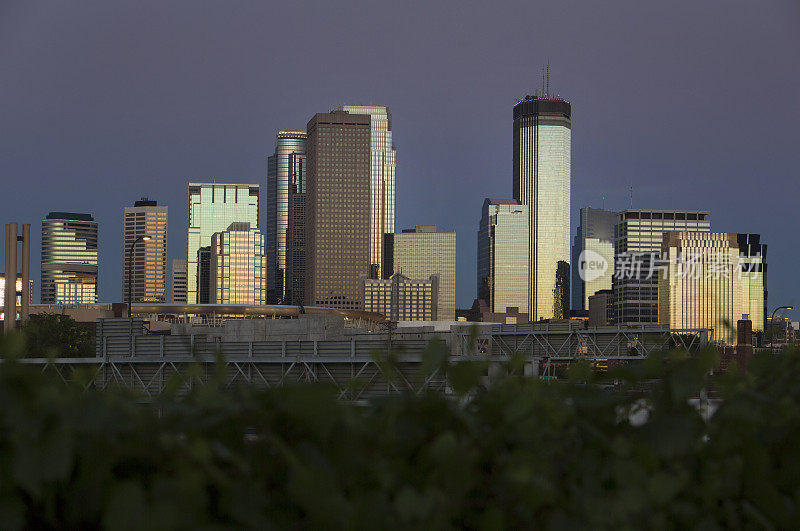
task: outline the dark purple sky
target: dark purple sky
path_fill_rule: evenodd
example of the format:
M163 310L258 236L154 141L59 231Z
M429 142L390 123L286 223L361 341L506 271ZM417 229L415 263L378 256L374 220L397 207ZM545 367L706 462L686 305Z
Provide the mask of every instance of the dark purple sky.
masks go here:
M31 2L0 0L0 181L9 188L1 195L2 220L33 223L33 273L38 285L40 221L51 209L93 213L100 224L100 300L113 302L121 297L121 208L144 194L169 206L169 259L185 255L187 181L265 182L266 160L278 129L302 129L311 116L340 104L384 104L392 107L397 159L397 228L430 223L458 231L458 306L468 306L475 295L476 232L484 197L511 197L512 105L540 85L540 65L550 60L553 87L573 104L572 213L574 234L578 209L586 205L619 209L628 207L628 186L634 186L633 207L710 209L714 232L760 232L769 247L769 306L800 303L798 224L800 141L800 8L795 0L641 2L447 2L266 2L136 1Z

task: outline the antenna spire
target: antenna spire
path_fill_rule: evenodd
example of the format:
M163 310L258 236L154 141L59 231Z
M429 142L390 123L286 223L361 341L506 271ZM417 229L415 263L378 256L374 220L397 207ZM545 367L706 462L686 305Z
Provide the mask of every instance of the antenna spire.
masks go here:
M548 59L547 68L547 74L546 93L546 97L550 99L550 89L549 91L550 83L550 66L549 61Z
M630 207L632 210L633 206L633 188L631 185L629 189L630 199Z

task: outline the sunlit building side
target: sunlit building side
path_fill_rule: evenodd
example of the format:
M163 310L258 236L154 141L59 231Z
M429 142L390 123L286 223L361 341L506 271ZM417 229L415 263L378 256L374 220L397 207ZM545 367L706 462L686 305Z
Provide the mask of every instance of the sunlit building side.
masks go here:
M200 296L201 292L208 293L208 287L205 283L201 286L198 278L200 249L211 245L211 238L214 233L224 231L234 222L242 222L249 223L254 227L258 226L259 210L259 185L252 184L190 183L188 187L187 271L187 303L192 304L201 303Z
M570 102L558 98L527 96L513 107L513 186L514 198L529 208L529 257L528 306L531 321L553 318L563 304L555 299L559 261L569 264L570 260L571 114Z
M210 273L209 304L219 304L264 305L267 301L266 276L267 272L266 236L248 223L232 223L227 230L216 233L212 236L212 242L210 252Z
M42 222L41 259L41 304L97 303L98 298L97 284L98 276L98 224L90 214L61 212L50 212Z
M130 284L132 301L137 302L166 302L167 280L167 229L168 207L158 206L156 201L143 198L135 202L133 207L125 207L123 214L123 247L122 286L123 302L128 302L128 274L130 269L132 274ZM139 237L148 236L150 240L137 242L131 251L131 246Z

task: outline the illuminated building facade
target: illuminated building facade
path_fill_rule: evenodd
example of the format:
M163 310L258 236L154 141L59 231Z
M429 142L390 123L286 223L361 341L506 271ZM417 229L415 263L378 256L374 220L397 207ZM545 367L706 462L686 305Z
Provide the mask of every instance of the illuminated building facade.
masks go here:
M485 199L478 234L478 298L486 303L488 313L505 313L508 308L517 308L518 312L527 314L529 297L528 281L529 235L529 207L513 199Z
M50 212L42 222L41 261L41 304L51 304L96 303L98 299L97 287L98 269L98 224L90 214L59 212Z
M122 286L123 302L128 302L128 284L129 264L131 273L131 295L133 302L166 302L167 254L167 227L168 207L158 206L156 201L143 198L135 202L133 207L125 207L123 214L123 251ZM131 255L131 246L137 238L149 235L150 240L137 242Z
M682 211L638 210L631 209L620 212L615 231L615 273L612 280L614 296L614 324L654 324L659 322L658 311L658 260L661 254L664 233L670 231L697 232L710 232L710 216L708 211Z
M0 273L0 320L4 320L4 313L3 309L5 305L5 273ZM16 306L22 306L22 274L17 274L15 289L17 293L16 298ZM29 304L33 304L33 280L29 280Z
M439 231L434 226L417 226L412 229L404 229L401 233L385 234L384 276L398 273L412 279L423 279L437 274L439 278L438 306L437 315L438 320L450 321L455 320L456 258L456 232Z
M689 232L666 232L663 238L662 248L664 262L658 277L658 322L674 329L708 328L713 330L712 339L727 345L735 345L737 336L737 322L742 319L753 320L753 330L763 330L764 285L762 270L751 266L764 262L740 259L739 235L734 233Z
M439 275L432 275L426 279L411 279L399 273L395 273L388 279L370 279L364 274L361 278L362 299L365 311L380 313L392 321L432 321L439 320L437 309L438 303Z
M561 299L556 300L556 295L562 287L556 285L560 261L568 266L570 261L571 116L571 106L567 101L548 97L527 96L513 107L513 177L514 199L529 207L528 309L531 321L553 318L563 305Z
M306 261L305 304L325 306L347 310L358 310L363 306L360 297L360 275L370 275L370 116L349 113L344 111L316 114L307 125L307 157L308 163L306 209Z
M210 249L210 273L209 303L214 304L264 305L267 301L267 273L266 236L248 223L232 223L227 230L213 234Z
M199 283L199 260L201 248L210 246L212 234L227 230L231 223L240 222L249 223L254 227L258 227L259 209L259 186L254 184L190 183L188 187L188 200L187 261L187 303L192 304L203 303L200 297L201 293L208 293L208 285Z
M268 297L271 302L291 302L294 297L293 293L295 286L293 270L293 262L297 261L298 274L303 271L304 247L306 149L307 132L303 131L281 131L277 134L274 154L268 158L267 187L267 221L266 228L268 267Z
M346 105L338 107L340 110L359 115L368 115L370 119L370 218L369 238L371 278L381 278L387 276L382 273L384 235L395 232L396 185L395 177L396 169L396 152L392 137L392 117L390 109L384 106L357 106Z

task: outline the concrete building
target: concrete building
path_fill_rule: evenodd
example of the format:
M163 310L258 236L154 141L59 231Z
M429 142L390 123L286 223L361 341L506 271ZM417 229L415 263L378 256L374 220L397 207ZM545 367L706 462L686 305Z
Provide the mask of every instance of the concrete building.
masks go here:
M212 237L210 253L210 276L209 299L211 304L224 304L261 305L267 303L267 278L266 236L248 223L233 223L224 231L215 233Z
M172 295L172 302L175 303L187 304L187 259L172 259L172 287L171 291Z
M342 105L338 110L360 115L368 115L370 119L370 242L370 277L375 279L384 278L381 268L384 262L383 255L384 235L395 232L396 184L395 176L396 170L396 152L392 136L392 117L390 109L384 106L364 106Z
M529 288L528 260L529 256L529 207L513 199L486 199L483 205L478 237L478 298L486 303L487 311L482 313L502 314L507 312L509 308L515 308L518 313L528 314Z
M130 284L132 300L136 302L166 302L167 254L167 229L168 207L158 206L156 201L143 198L135 202L133 207L125 207L123 214L123 243L122 286L123 302L128 302L128 275L130 270L132 275ZM131 256L131 246L139 237L148 236L149 240L136 242Z
M556 279L561 261L569 266L570 258L571 115L571 106L566 100L551 97L548 93L545 97L527 96L515 105L513 111L513 185L514 199L529 207L528 309L532 321L553 318L561 309L562 301L556 301Z
M607 326L613 324L613 313L614 309L613 300L613 290L609 289L604 289L597 291L588 297L588 326L592 327Z
M383 314L391 321L437 321L438 315L439 275L432 275L426 279L411 279L399 273L395 273L388 279L370 279L364 274L361 278L362 299L365 311Z
M306 263L305 304L327 306L342 309L358 309L362 307L360 296L360 276L370 274L370 195L371 171L370 116L339 111L316 114L307 124L307 156L308 163L306 209Z
M710 232L710 216L708 211L652 210L638 210L630 209L619 213L618 223L615 227L615 272L612 282L614 294L614 324L653 324L658 322L658 269L664 233L669 231L702 232Z
M97 286L98 272L98 224L90 214L61 212L50 212L42 222L41 261L41 303L48 304L96 303L98 298Z
M385 248L384 277L399 273L410 279L424 279L436 274L439 278L438 320L455 321L456 257L456 232L439 231L434 226L417 226L412 229L405 229L401 233L387 234L384 242Z
M190 183L188 187L189 213L187 236L187 299L190 304L202 302L200 294L208 291L208 285L199 283L199 266L200 248L211 246L211 238L214 233L226 230L231 223L240 222L250 223L254 227L258 227L259 213L259 186L255 184Z
M281 131L277 133L274 154L268 158L266 198L267 279L268 299L272 302L290 303L295 297L295 274L301 273L304 268L305 181L306 177L306 145L307 133L303 131ZM293 274L294 260L301 261L296 265L298 270Z
M588 310L588 298L600 290L611 290L614 271L614 229L619 217L619 213L601 209L585 207L580 210L580 221L572 248L572 310Z
M735 345L737 336L737 323L741 320L750 320L751 311L762 312L764 287L762 273L740 260L739 235L731 233L689 232L670 231L664 234L662 247L664 262L658 277L658 311L659 323L674 329L708 328L713 330L712 339L727 345Z

